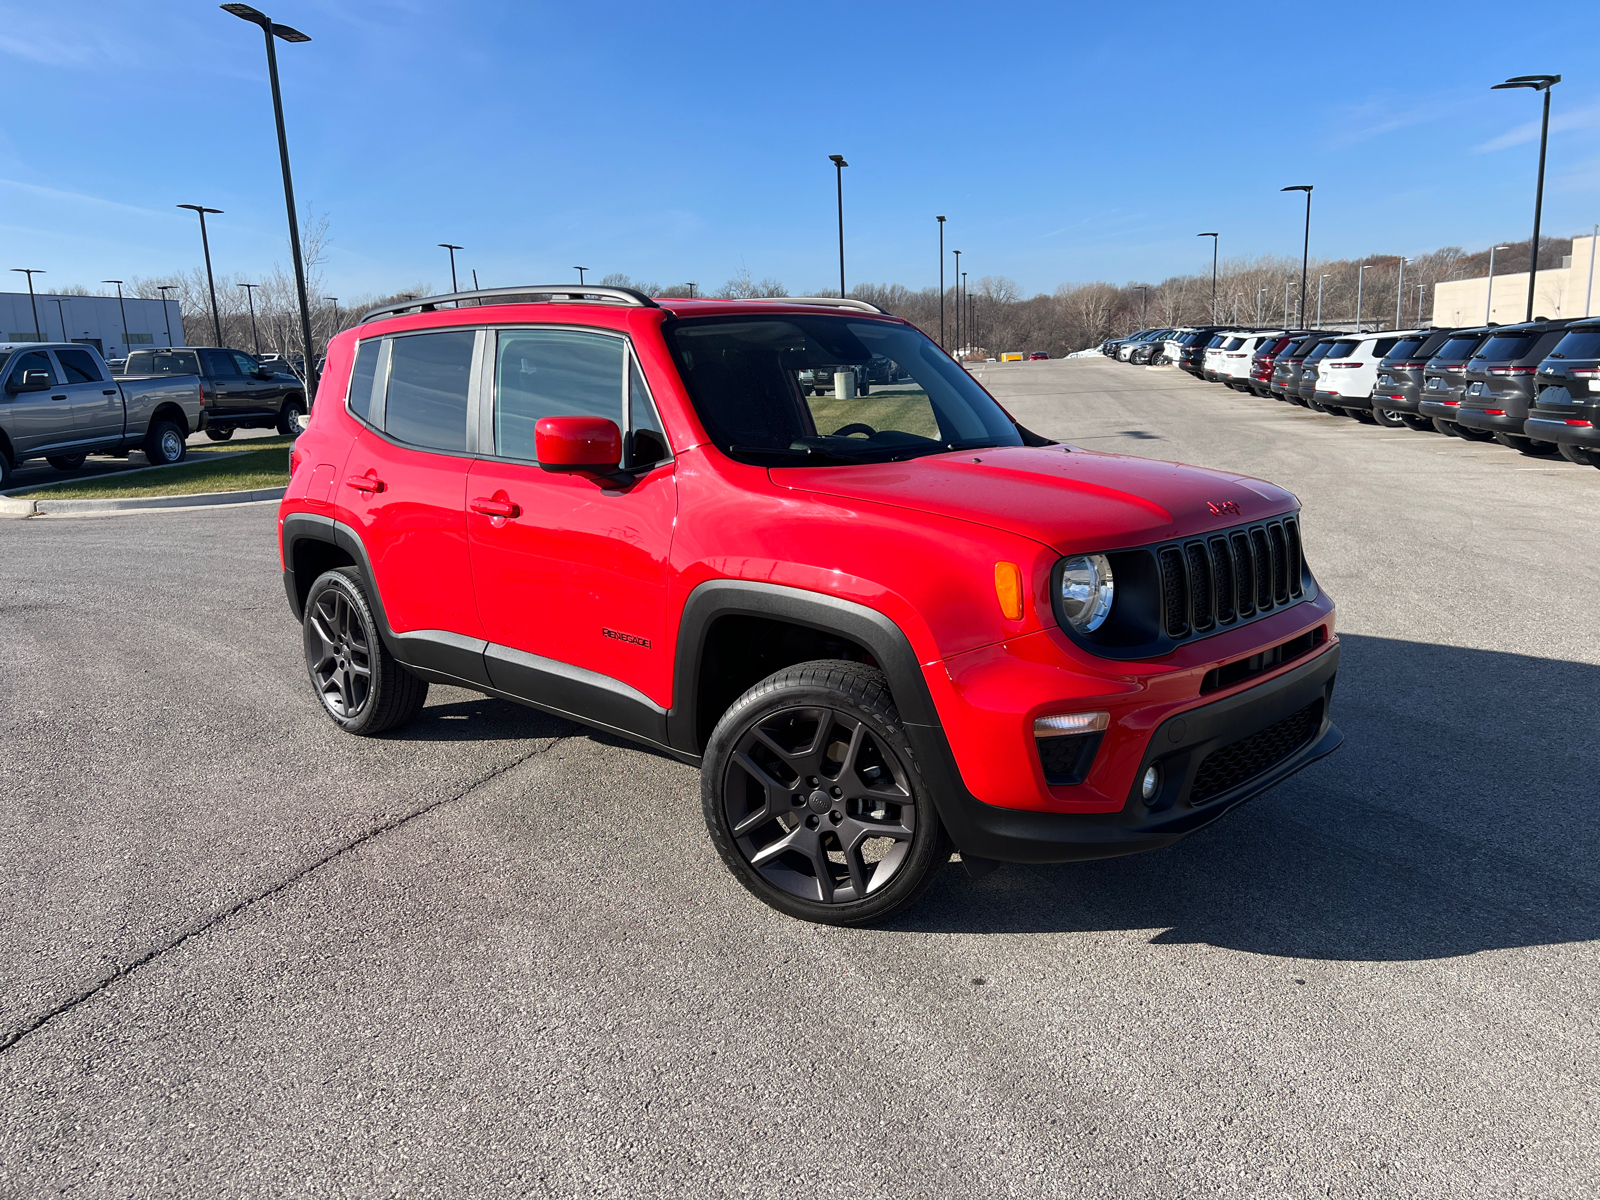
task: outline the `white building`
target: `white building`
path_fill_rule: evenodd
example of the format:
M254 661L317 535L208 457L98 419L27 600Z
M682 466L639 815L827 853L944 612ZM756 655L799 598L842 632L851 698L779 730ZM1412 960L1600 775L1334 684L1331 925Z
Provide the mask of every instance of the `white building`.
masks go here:
M124 358L130 347L185 345L179 302L110 296L62 296L40 292L33 296L23 293L0 293L0 339L13 343L40 341L74 341L93 345L107 358Z
M1436 324L1460 327L1491 322L1501 324L1522 322L1527 315L1528 273L1495 274L1491 281L1489 277L1437 282L1431 313ZM1573 251L1558 268L1541 268L1536 277L1534 317L1555 318L1600 315L1600 263L1595 263L1595 237L1585 236L1573 238Z

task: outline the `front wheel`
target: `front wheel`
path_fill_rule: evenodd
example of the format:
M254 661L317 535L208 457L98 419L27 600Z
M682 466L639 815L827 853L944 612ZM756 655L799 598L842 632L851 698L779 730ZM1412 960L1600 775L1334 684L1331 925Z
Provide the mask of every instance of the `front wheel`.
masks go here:
M950 848L881 671L849 660L819 660L783 669L752 687L724 713L710 739L702 766L702 804L711 838L723 860L745 888L769 906L796 918L834 925L856 925L884 919L915 901L949 857Z
M73 472L79 470L85 463L87 455L82 453L72 455L48 457L46 461L51 466L57 470L65 472Z
M355 569L348 567L326 571L314 581L307 597L303 620L303 645L310 682L326 714L347 733L369 736L409 723L421 710L427 697L428 683L407 671L389 652L378 631L378 626Z

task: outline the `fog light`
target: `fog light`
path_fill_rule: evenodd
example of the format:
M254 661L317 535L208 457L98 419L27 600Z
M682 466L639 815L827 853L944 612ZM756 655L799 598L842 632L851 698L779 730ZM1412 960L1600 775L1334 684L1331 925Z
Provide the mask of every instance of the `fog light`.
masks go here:
M1141 796L1147 802L1155 796L1159 788L1161 774L1159 766L1151 765L1146 769L1141 782Z

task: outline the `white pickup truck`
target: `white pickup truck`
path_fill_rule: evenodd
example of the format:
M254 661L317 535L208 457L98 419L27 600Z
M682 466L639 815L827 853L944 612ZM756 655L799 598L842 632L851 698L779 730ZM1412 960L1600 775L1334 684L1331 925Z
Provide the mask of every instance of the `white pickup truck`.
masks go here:
M120 454L139 448L153 466L175 463L185 458L187 436L204 425L204 399L198 375L178 375L117 381L94 347L75 343L0 343L0 490L4 489L14 468L28 459L42 458L61 471L77 470L90 452Z

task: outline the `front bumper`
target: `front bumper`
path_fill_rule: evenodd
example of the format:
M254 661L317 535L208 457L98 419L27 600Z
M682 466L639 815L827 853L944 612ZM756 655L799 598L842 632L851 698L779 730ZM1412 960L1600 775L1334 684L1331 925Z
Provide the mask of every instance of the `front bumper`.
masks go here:
M1297 667L1221 700L1179 712L1158 724L1147 740L1123 808L1116 812L1068 813L1009 808L983 803L966 790L945 738L933 727L907 725L907 732L934 791L942 821L963 855L989 860L1033 863L1079 861L1124 855L1171 845L1337 749L1344 737L1328 717L1340 651L1336 641ZM1140 796L1140 782L1148 766L1159 766L1162 783L1148 805Z

